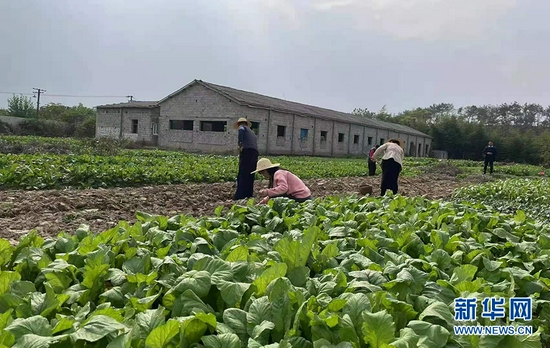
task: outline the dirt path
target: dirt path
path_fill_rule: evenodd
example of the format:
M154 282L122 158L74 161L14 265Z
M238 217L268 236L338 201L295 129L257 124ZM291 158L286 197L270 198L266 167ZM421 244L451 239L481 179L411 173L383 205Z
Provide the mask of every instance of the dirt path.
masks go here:
M223 205L229 207L235 203L231 198L234 191L232 183L208 184L167 185L136 188L93 189L81 190L15 191L0 191L0 237L15 240L20 236L35 228L43 235L55 235L61 231L74 232L79 225L84 223L89 225L93 231L100 232L114 226L121 220L135 222L135 212L140 211L155 214L172 216L181 213L197 216L212 214L216 206ZM423 195L435 199L447 197L459 186L473 182L476 179L459 180L452 176L436 175L425 175L420 177L400 179L400 193L407 196ZM379 195L379 185L380 177L354 178L304 180L315 197L357 193L360 186L364 184L373 185L374 195ZM268 181L256 181L256 191L266 186Z

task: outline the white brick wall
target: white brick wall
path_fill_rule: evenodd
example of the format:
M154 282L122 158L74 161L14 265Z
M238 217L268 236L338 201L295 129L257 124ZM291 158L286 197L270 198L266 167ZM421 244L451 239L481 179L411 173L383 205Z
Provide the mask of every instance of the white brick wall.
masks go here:
M152 134L152 123L157 122L157 117L158 109L138 108L99 108L96 123L96 137L106 137L118 139L121 138L137 141L143 141L149 144L156 144L157 137ZM138 125L137 134L132 132L132 120L138 120ZM121 113L122 115L122 123L121 120Z
M132 108L122 109L98 109L98 115L96 132L97 136L123 137L157 143L157 136L152 135L151 123L158 122L158 147L180 149L192 152L217 153L237 153L237 131L233 129L233 123L240 117L246 117L250 122L259 122L258 144L260 155L291 155L339 156L352 155L365 156L373 145L379 144L381 139L388 140L393 137L399 137L406 140L406 155L411 151L410 144L414 142L414 153L418 152L418 145L421 144L423 156L427 156L425 146L429 144L431 152L431 140L396 132L305 116L295 115L241 105L199 84L195 84L177 95L162 102L157 109L136 109ZM200 131L200 121L222 121L228 123L224 132ZM184 120L193 121L193 130L170 130L170 120ZM138 135L131 133L132 119L138 119ZM278 126L286 127L284 137L277 137ZM308 129L308 134L306 140L300 140L301 129ZM321 142L321 131L326 132L326 140ZM339 133L344 134L343 142L338 141ZM372 137L372 145L368 144L368 137ZM358 136L358 142L354 144L354 136ZM123 118L121 123L121 110Z

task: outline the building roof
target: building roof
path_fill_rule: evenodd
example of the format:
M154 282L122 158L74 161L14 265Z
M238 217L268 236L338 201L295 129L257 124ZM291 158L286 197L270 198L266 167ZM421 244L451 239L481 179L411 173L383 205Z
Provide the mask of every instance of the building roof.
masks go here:
M100 105L95 108L153 108L158 106L158 102L154 101L130 101L132 102L127 102L111 104Z
M348 113L332 110L271 97L255 93L218 85L199 80L195 80L159 101L158 104L182 92L186 89L198 83L203 86L223 95L232 100L242 105L305 116L309 116L337 121L362 125L373 128L383 129L401 133L431 138L432 137L413 128L407 126L358 116Z

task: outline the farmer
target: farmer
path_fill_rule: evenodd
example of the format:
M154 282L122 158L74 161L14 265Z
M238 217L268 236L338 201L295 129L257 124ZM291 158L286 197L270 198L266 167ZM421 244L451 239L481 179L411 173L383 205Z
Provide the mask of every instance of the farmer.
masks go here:
M368 164L369 172L369 176L374 176L376 172L376 161L372 159L372 157L375 152L379 147L379 145L376 145L371 148L369 152Z
M493 172L493 164L495 160L497 153L497 149L493 146L493 142L489 140L488 146L485 147L482 153L484 157L484 174L486 174L488 163L490 166L490 174L494 173Z
M280 168L280 164L278 163L273 164L268 158L261 158L257 163L256 170L252 172L253 176L257 172L261 174L267 179L269 179L269 188L260 190L260 194L265 196L260 203L264 204L268 202L269 198L280 197L286 197L301 203L311 199L311 193L308 187L294 174L286 170Z
M382 160L382 165L381 196L384 196L387 190L390 189L396 195L398 191L398 178L401 171L404 155L404 141L401 139L390 139L388 142L382 145L376 150L372 156L372 160L376 161L379 156L383 155Z
M251 123L245 118L239 118L237 122L234 125L234 129L238 129L239 164L239 170L237 180L237 189L234 196L234 200L249 198L254 196L253 192L255 175L250 172L254 170L258 157L257 139L255 134L251 129Z

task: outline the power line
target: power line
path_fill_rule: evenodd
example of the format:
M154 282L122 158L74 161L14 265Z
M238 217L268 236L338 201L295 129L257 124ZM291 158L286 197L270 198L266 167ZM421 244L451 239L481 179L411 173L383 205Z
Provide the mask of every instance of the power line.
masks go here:
M54 94L48 94L48 96L65 97L69 97L88 98L125 98L129 96L98 96L80 95L72 95Z
M67 97L88 98L126 98L130 96L101 96L81 95L74 95L54 94L49 94L46 96L51 97ZM27 93L8 92L0 91L0 94L9 94L24 95L33 96L33 94Z
M34 94L27 93L23 93L9 92L4 92L0 91L0 94L9 94L24 95L33 96Z

